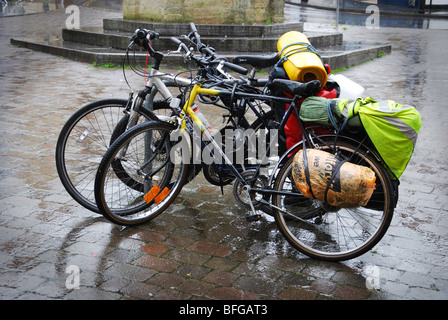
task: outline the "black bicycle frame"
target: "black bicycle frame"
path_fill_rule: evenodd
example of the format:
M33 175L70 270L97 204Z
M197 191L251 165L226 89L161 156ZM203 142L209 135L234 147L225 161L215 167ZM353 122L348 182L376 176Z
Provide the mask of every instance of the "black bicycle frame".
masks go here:
M300 97L288 98L263 95L240 92L221 91L219 96L225 96L229 95L237 99L250 99L265 100L271 102L279 102L283 104L287 103L291 104L283 116L278 128L283 128L294 110L298 118L299 116L298 110L296 104ZM233 164L224 162L224 164L241 183L245 185L249 185L251 188L255 182L258 175L263 161L258 165L255 173L249 182L244 179L239 172L237 168ZM256 191L262 193L276 193L285 194L285 192L282 193L281 191L277 192L271 189L255 188L250 190ZM270 150L272 141L267 147L264 157L266 157Z

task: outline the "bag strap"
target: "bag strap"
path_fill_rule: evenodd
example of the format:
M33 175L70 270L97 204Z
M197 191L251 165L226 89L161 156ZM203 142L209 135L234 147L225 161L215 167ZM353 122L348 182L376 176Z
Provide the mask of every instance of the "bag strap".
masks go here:
M277 62L276 66L277 66L284 63L291 55L302 52L309 52L313 53L318 56L320 60L321 60L323 64L324 62L321 56L317 51L311 44L304 42L295 42L297 43L293 43L289 44L283 48L279 54L280 58L281 57L284 51L288 48L292 46L303 46L298 48L292 49L293 50L287 52L284 57L283 57Z
M334 103L335 101L330 100L332 99L327 99L326 108L327 106L327 111L329 118L330 121L334 128L338 131L338 135L340 131L344 129L348 121L348 117L345 117L344 121L340 127L337 124L335 114L332 113L335 112L334 108L336 107Z
M307 183L310 189L311 196L315 199L317 199L316 198L312 190L312 188L309 170L306 147L307 143L310 143L310 138L308 135L308 131L307 131L305 126L299 115L298 109L296 103L298 99L296 95L296 97L294 101L291 105L294 109L295 114L297 118L302 131L302 135L303 147L302 149L303 153L305 177Z
M333 171L333 173L329 181L328 181L326 189L324 195L324 202L327 203L328 203L327 196L328 196L328 192L330 189L330 187L337 174L339 173L340 169L341 168L343 164L347 162L347 160L342 160L344 161L340 161L340 162Z
M303 159L304 165L305 177L307 184L308 184L311 195L315 200L316 198L312 190L312 187L310 177L308 162L306 148L306 138L304 133L303 135L303 141L304 139L303 148Z

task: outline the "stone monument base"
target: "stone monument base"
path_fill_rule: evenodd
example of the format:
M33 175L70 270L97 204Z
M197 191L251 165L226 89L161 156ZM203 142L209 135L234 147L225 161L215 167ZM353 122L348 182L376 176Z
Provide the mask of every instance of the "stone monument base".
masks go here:
M284 0L123 0L123 18L127 20L140 20L167 23L177 23L194 22L200 24L242 24L246 25L259 24L280 23L284 22Z

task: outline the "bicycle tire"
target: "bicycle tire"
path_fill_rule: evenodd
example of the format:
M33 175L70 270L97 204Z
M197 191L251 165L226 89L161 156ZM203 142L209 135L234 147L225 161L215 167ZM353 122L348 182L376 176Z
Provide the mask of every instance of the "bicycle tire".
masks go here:
M348 157L354 153L353 163L369 166L376 174L376 188L367 206L351 209L322 207L322 203L314 199L309 199L299 195L296 199L303 201L299 204L292 201L290 196L276 194L272 197L275 212L275 219L278 227L284 237L295 249L312 258L329 261L342 261L352 259L365 253L376 245L382 238L386 232L391 222L394 209L392 182L384 167L372 153L362 148L358 149L350 143L343 141L338 141L335 146L340 153ZM274 187L275 191L291 191L295 184L291 176L293 158L292 156L278 174ZM324 150L329 150L328 144L333 146L334 142L330 142L326 145L321 143L320 147Z
M110 147L99 164L95 180L94 194L97 206L101 214L110 221L116 224L128 226L141 224L153 219L165 210L174 200L181 190L189 174L190 167L189 160L187 163L172 161L172 150L174 146L174 142L170 140L171 134L174 130L175 126L166 122L150 121L138 125L128 130L119 137ZM132 181L138 181L146 189L136 188L122 181L123 177L117 175L117 167L113 166L113 162L119 157L122 159L122 163L126 165L125 172L131 177ZM157 197L166 187L168 194L157 202ZM159 189L154 193L152 198L146 198L155 191L154 185Z
M99 162L113 140L121 134L125 130L125 126L121 126L119 130L116 130L118 124L128 123L125 118L130 115L123 113L128 102L126 99L104 99L87 104L82 107L73 114L65 123L60 133L56 146L55 159L57 171L62 184L71 197L81 205L87 209L96 213L99 213L94 197L93 190L93 183ZM161 110L171 110L168 103L162 100L155 100L153 106L153 110L157 112ZM153 119L153 117L145 108L140 108L140 113L147 119ZM91 137L91 133L96 131L99 138L102 144L96 145ZM71 150L71 143L75 144L76 139L75 133L82 144L75 147ZM97 118L96 114L102 114L102 119Z

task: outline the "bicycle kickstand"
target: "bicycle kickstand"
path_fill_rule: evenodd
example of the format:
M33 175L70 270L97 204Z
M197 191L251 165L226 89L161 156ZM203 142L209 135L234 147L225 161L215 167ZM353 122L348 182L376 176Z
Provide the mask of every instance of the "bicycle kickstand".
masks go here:
M249 185L245 185L243 186L243 190L246 194L249 202L249 204L253 213L254 214L247 217L246 218L248 222L252 222L257 221L261 219L261 215L256 213L256 211L251 198L250 195L250 187Z

